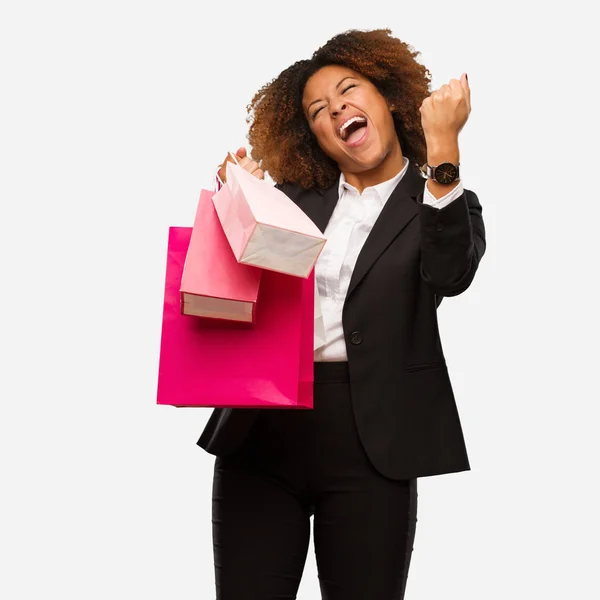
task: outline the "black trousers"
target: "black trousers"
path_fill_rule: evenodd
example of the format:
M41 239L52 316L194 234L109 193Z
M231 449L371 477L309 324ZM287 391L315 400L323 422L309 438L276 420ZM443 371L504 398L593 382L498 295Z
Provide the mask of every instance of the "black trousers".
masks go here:
M416 479L397 481L385 478L371 465L358 436L350 402L347 363L315 363L314 410L264 409L249 436L237 452L228 457L216 457L213 488L213 537L217 600L295 600L305 564L310 538L310 518L314 517L314 545L322 600L403 600L416 527L417 494Z

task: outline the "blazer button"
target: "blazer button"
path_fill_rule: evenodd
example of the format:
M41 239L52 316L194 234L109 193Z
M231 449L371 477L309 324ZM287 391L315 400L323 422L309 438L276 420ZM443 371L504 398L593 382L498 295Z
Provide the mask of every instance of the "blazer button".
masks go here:
M362 343L363 339L362 335L357 331L355 331L350 334L350 342L354 345L358 345Z
M444 224L440 222L438 222L437 224L436 222L435 229L438 233L439 232L443 231L444 227Z

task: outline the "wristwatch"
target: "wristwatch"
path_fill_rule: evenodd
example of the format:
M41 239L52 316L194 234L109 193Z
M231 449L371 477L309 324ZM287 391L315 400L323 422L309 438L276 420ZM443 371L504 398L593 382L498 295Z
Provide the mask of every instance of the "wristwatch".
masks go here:
M459 162L455 165L451 163L447 162L446 163L442 163L436 166L432 166L428 164L424 165L422 170L428 178L430 178L441 184L451 184L459 178Z

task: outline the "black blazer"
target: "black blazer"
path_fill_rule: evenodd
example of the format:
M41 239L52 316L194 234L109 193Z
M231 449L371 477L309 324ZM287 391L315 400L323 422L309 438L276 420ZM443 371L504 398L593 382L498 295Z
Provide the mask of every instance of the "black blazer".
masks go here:
M366 452L375 468L387 478L404 479L469 470L470 466L458 413L438 330L437 309L444 296L455 296L465 291L472 282L486 247L482 208L475 193L466 189L460 197L440 210L423 203L425 179L411 161L408 169L386 203L362 249L354 269L343 310L343 322L346 338L351 395L357 429ZM211 454L226 455L235 451L247 435L261 409L218 409L213 411L197 444ZM327 190L305 189L291 182L278 185L324 232L338 200L338 182Z

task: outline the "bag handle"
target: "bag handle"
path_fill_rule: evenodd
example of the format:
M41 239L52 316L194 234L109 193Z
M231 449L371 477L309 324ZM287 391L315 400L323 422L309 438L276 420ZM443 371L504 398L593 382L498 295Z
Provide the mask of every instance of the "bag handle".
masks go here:
M221 178L220 179L219 172L223 165L219 165L216 172L215 176L218 183L217 187L217 191L219 190L225 185ZM230 151L228 154L232 157L234 162L239 166L239 162L234 154Z

